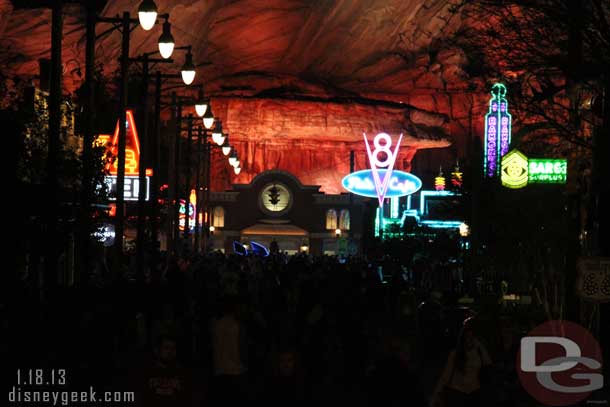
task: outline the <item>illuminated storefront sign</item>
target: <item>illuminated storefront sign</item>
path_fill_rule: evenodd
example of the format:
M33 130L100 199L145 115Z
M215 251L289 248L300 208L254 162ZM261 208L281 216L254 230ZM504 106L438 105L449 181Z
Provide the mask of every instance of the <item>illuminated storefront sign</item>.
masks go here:
M189 200L189 231L193 230L195 226L196 216L195 212L196 204L196 192L193 188L190 193ZM185 211L185 201L180 199L179 214L179 230L184 232L185 226L185 218L186 220Z
M126 131L125 168L124 201L137 201L141 187L138 178L139 172L140 150L139 139L132 110L126 110ZM116 186L118 170L118 152L119 120L117 122L113 136L107 135L99 135L96 141L98 145L106 145L108 150L108 155L112 156L114 160L106 165L106 169L110 175L105 177L104 181L108 186L111 193L110 200L116 200ZM146 184L145 188L146 194L145 201L149 199L150 176L152 175L152 170L146 168Z
M517 150L513 150L502 158L501 165L501 181L503 186L513 189L517 189L525 187L528 182L528 161L527 157Z
M565 184L567 180L567 160L563 159L530 159L528 168L529 172L529 183L556 183Z
M371 147L365 133L363 135L371 168L370 170L363 170L352 173L343 178L342 184L345 189L355 194L370 197L377 197L379 202L379 206L383 207L383 202L386 197L392 198L412 194L422 187L421 180L412 174L401 171L394 171L394 166L398 153L399 146L402 139L402 133L399 137L394 149L392 151L392 138L386 133L380 133L373 139L373 145L374 149L371 152Z
M507 92L506 88L503 84L497 83L493 85L491 92L492 97L489 102L489 110L485 117L485 133L484 156L484 172L486 177L493 177L498 174L500 159L508 152L511 139L511 130L512 118L508 110L508 103L505 97Z
M564 184L567 182L567 160L563 159L550 159L528 158L517 150L513 150L502 158L502 164L501 179L502 183L505 187L515 189L524 187L529 183Z
M113 245L115 238L115 226L110 223L105 223L97 226L95 230L92 232L92 236L99 242L103 244L105 247L109 247Z
M124 201L137 201L139 197L140 186L139 177L134 175L126 175L124 181ZM116 193L117 175L104 176L104 181L106 184L110 193L109 200L114 202L116 199ZM145 200L149 201L150 177L146 176L145 195Z
M392 174L387 184L386 192L384 197L393 198L412 194L421 188L422 184L421 180L412 174L397 170L392 172ZM372 170L362 170L350 174L343 178L342 185L345 189L355 194L367 197L378 197L373 177ZM382 168L379 172L380 176L385 178L386 170Z
M125 175L139 175L140 148L138 135L136 127L133 112L130 110L126 110L126 136L125 159ZM118 148L119 126L119 121L117 121L114 134L111 141L109 148L114 160L107 165L107 169L111 175L117 175L118 171Z

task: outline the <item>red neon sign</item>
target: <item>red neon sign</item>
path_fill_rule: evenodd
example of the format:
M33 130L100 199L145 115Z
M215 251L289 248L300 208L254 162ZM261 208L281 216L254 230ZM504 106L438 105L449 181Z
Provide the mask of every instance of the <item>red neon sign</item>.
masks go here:
M138 135L132 110L126 110L126 136L125 159L125 175L139 175L140 148ZM117 123L113 137L109 147L109 150L114 157L118 156L119 121L117 119ZM118 158L114 158L113 162L108 164L106 168L111 175L117 175L118 171ZM105 135L101 135L97 138L102 140L107 139Z

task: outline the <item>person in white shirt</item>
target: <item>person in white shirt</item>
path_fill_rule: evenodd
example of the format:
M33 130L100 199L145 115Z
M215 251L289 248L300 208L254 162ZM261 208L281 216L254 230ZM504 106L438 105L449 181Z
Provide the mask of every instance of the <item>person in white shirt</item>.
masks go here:
M215 383L213 396L220 405L239 405L248 398L247 381L247 365L246 361L247 351L247 343L245 329L238 316L239 305L235 298L225 298L222 315L211 322L211 333Z
M477 406L481 404L480 392L481 388L480 375L482 369L492 364L491 360L487 351L483 345L476 337L472 328L472 317L465 321L458 339L456 349L451 352L431 400L433 406L445 405L446 407Z

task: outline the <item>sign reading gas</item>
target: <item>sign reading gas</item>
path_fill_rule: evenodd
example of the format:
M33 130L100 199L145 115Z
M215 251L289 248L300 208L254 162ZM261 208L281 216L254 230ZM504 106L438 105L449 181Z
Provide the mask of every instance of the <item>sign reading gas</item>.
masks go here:
M391 174L388 184L385 196L386 198L398 197L413 194L421 188L422 184L421 180L417 177L411 174L402 171L394 170ZM367 197L378 197L375 185L372 170L362 170L350 174L343 178L342 185L345 189L355 194ZM381 178L385 178L385 175L388 170L384 169L379 169L378 171Z

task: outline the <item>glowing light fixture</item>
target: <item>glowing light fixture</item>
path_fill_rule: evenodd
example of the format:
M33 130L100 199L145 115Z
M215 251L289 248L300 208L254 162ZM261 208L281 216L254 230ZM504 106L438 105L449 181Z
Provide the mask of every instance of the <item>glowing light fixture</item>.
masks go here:
M454 170L451 174L451 186L456 189L458 189L462 187L463 183L463 174L460 170L459 166L459 162L458 161Z
M166 20L163 25L163 31L158 41L159 52L164 59L170 58L172 54L174 49L175 43L174 39L171 33L171 24Z
M217 119L215 128L212 133L212 139L219 147L223 144L225 137L223 133L222 124L220 120L218 120Z
M138 9L138 14L139 22L142 28L147 31L151 29L155 24L157 16L157 7L153 0L143 0Z
M241 167L234 167L234 171L235 175L239 175L241 171Z
M470 230L469 226L465 223L461 223L459 226L459 232L460 236L465 237L469 236L470 232Z
M185 57L185 61L181 69L181 73L183 81L186 85L190 85L194 80L196 72L195 71L195 66L192 59L192 54L190 48Z
M203 90L202 86L200 87L198 96L198 100L196 104L195 103L195 108L196 112L199 117L203 117L206 112L208 107L207 102L204 97Z
M337 228L336 230L335 228L335 235L338 239L340 237L342 232L341 229Z
M442 167L441 166L439 173L439 174L435 179L435 190L440 191L445 191L446 181L442 171Z
M204 126L207 130L211 129L214 124L214 117L210 105L208 105L206 110L203 116L203 122Z
M215 227L214 226L210 226L209 229L210 234L212 234L213 236L215 229Z
M230 155L228 159L228 161L231 166L235 166L235 162L236 163L238 159L236 151L235 152L234 148Z
M231 145L229 143L229 138L228 134L227 134L222 145L222 149L223 155L228 156L230 153L232 149Z

